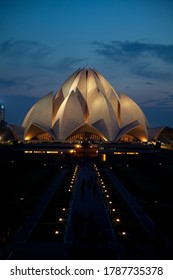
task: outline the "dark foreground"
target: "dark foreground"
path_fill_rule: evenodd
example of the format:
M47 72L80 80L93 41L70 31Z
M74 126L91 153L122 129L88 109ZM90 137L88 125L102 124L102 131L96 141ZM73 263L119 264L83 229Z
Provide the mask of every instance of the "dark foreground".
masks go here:
M109 154L104 162L99 158L92 158L88 156L84 158L48 156L43 155L18 157L16 153L3 153L3 160L1 159L1 179L6 182L1 186L1 197L0 216L1 220L0 241L1 259L87 259L173 259L173 226L172 222L173 208L173 191L171 185L171 180L173 172L173 157L170 151L160 151L156 153L146 153L135 155L122 154L114 156Z

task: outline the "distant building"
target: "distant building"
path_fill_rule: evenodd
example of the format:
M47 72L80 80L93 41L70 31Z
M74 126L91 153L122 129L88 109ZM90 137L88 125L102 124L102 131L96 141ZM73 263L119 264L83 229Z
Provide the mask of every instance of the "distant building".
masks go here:
M0 128L5 128L6 127L5 116L5 106L2 104L0 104Z
M2 104L0 104L0 122L3 121L5 121L5 106Z

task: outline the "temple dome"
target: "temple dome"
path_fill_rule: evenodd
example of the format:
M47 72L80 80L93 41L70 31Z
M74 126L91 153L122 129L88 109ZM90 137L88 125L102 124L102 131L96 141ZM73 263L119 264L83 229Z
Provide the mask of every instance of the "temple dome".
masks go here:
M124 94L118 95L112 86L97 70L89 68L83 68L75 71L63 84L53 97L52 92L42 98L34 104L27 114L22 125L24 128L24 139L31 139L40 137L46 133L49 137L51 139L62 141L79 138L87 137L96 139L95 137L104 141L118 141L124 134L128 134L142 141L148 139L148 125L147 120L143 112L135 102Z

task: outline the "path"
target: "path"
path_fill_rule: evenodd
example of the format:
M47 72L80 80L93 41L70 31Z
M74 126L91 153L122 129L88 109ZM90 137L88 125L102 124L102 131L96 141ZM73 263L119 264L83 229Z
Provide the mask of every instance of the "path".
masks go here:
M111 221L102 196L100 188L97 184L96 175L93 165L88 163L81 166L79 169L77 180L74 191L72 204L68 219L66 231L64 239L65 243L74 245L78 248L85 250L90 248L100 252L104 250L106 252L105 248L109 249L108 252L114 255L115 259L119 258L119 252L118 243L116 239L115 233L113 229Z

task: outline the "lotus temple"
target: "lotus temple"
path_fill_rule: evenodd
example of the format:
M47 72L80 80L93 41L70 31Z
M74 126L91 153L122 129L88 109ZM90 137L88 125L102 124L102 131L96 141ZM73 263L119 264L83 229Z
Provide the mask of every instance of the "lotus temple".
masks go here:
M118 95L110 83L97 70L89 68L79 68L66 80L55 94L51 92L44 96L32 106L26 115L21 126L13 125L8 125L11 133L15 139L22 141L63 141L73 142L80 141L88 141L115 142L122 141L131 142L135 141L146 142L152 139L157 139L160 134L165 128L149 128L147 119L140 107L130 98L124 94Z

